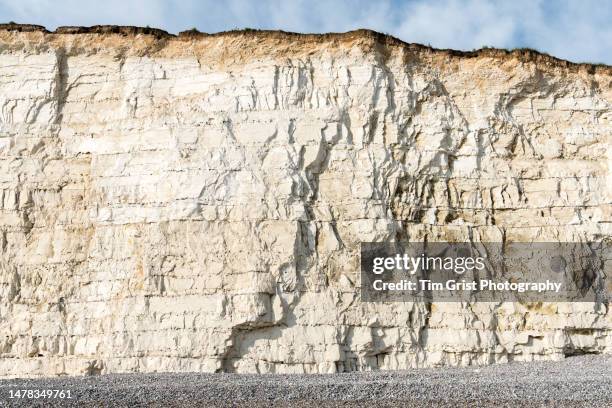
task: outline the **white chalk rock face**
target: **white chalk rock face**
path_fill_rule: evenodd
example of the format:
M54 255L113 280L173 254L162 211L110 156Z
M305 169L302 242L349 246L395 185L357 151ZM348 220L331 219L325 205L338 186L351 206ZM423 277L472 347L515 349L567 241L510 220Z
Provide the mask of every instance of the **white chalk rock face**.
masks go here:
M484 51L468 55L432 50L363 31L341 35L303 36L250 31L208 36L157 36L134 33L55 33L0 30L0 377L70 375L124 372L187 371L266 373L310 373L558 359L569 353L612 352L612 316L605 305L560 303L367 303L360 301L359 242L413 241L581 241L610 239L612 232L612 68L571 64L531 52Z

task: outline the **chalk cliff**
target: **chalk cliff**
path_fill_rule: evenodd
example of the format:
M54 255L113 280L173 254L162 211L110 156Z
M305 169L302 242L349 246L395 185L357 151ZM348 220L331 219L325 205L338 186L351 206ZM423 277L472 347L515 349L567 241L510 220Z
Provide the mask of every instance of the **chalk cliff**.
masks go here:
M323 35L246 31L206 35L190 31L174 37L158 30L125 27L61 28L54 33L37 26L4 25L0 30L0 367L1 377L165 371L326 372L556 359L572 353L612 353L612 313L605 307L587 303L364 303L359 298L359 242L406 239L437 241L608 241L612 233L612 67L570 63L534 52L487 49L468 54L413 45L370 31Z

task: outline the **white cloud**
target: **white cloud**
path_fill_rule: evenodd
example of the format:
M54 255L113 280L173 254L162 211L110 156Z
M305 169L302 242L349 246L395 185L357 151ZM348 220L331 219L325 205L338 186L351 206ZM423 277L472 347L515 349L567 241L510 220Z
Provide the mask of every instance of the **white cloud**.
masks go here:
M20 1L0 0L0 20L43 25L51 29L61 25L75 25L82 26L102 24L157 26L165 24L164 11L165 6L163 1L131 0L108 0L92 2L87 2L75 0L26 0Z
M60 25L83 25L106 24L153 26L176 32L195 27L203 31L212 32L248 27L305 32L338 32L361 28L369 28L392 34L408 42L419 42L441 48L476 49L486 45L500 47L531 47L570 60L612 63L612 3L593 0L574 1L516 0L511 1L481 0L382 0L378 1L358 0L258 0L188 0L180 1L158 0L107 0L100 2L88 2L73 0L0 0L0 20L42 24L52 29Z
M512 45L512 41L517 25L513 15L502 7L482 0L469 0L465 1L449 0L448 1L422 2L408 5L403 11L405 18L397 29L397 34L401 37L414 42L429 43L437 47L450 47L464 49L469 49L491 44L507 47Z

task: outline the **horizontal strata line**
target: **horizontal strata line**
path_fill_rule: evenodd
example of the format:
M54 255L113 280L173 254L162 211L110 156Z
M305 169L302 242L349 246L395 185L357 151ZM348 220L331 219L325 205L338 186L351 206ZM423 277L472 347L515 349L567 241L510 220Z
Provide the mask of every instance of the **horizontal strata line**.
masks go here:
M331 205L327 202L317 202L295 201L296 196L288 196L281 199L259 201L259 205L266 208L271 204L301 205L310 209L316 209L322 206L341 209L347 206L352 206L356 204L366 204L372 208L379 206L417 210L428 209L451 210L482 211L499 211L532 210L552 209L561 208L588 209L610 206L612 202L605 202L593 204L556 205L508 207L476 207L440 206L429 206L417 203L407 203L401 202L393 205L393 200L383 201L368 200L367 204L365 200L344 201ZM253 206L252 201L240 203L232 203L224 204L223 200L213 201L204 201L196 196L192 198L178 198L168 202L154 201L125 202L115 201L82 200L88 207L65 210L58 210L51 213L47 211L45 215L59 215L84 211L90 211L94 208L101 209L119 210L134 209L173 209L173 203L183 203L198 204L202 206L213 206L227 208L240 208L244 206ZM30 214L36 214L38 210L33 210L29 207L25 208L0 208L0 212L11 213L19 213L27 210ZM260 197L250 197L256 199ZM94 205L103 207L93 207ZM83 191L79 189L74 191Z
M425 223L419 220L405 219L388 219L384 218L383 220L399 222L414 225L420 225L428 227L443 227L452 229L461 227L468 228L484 228L493 227L507 231L518 229L528 229L547 228L563 226L568 227L565 223L552 224L550 223L508 227L500 224L478 224L465 219L465 224L453 224ZM265 218L259 218L236 220L227 220L217 219L213 220L201 219L181 219L166 219L158 221L135 221L116 223L107 222L94 224L89 227L99 229L103 227L117 227L126 225L130 226L141 225L154 225L163 222L193 222L197 221L211 223L238 223L243 224L246 222L295 222L302 223L316 221L314 220L305 221L297 220L273 220ZM583 222L579 224L572 224L575 229L581 231L590 223ZM0 226L0 231L11 232L23 232L24 228L14 229L2 229ZM339 220L332 220L335 222L349 222L363 220L377 220L368 218L369 219ZM602 221L589 224L609 224L612 222L606 221ZM593 234L601 234L601 231L583 231ZM47 227L36 227L31 230L49 229ZM62 224L61 226L65 226L69 227L80 224ZM318 221L324 223L333 221Z
M246 206L253 207L253 203L249 202L234 204L224 204L221 202L205 202L201 201L197 198L183 198L165 202L152 201L148 202L140 201L136 203L104 202L94 200L89 201L90 205L108 205L115 204L115 206L98 207L98 210L103 209L116 209L120 210L131 209L172 209L172 203L192 203L207 206L211 206L227 208L240 208ZM603 202L596 204L556 205L525 207L474 207L426 206L418 204L406 203L400 203L393 205L394 208L421 210L429 209L446 210L489 211L539 210L548 209L566 208L579 209L587 209L611 206L612 202ZM289 196L287 198L270 201L263 201L259 203L262 207L272 204L285 203L296 198ZM310 209L316 209L318 205L325 206L331 205L325 202L312 203L296 201L290 204L301 204ZM333 205L332 208L341 208L348 205L363 204L365 200L356 200L341 202ZM84 211L90 211L93 207L70 210L63 210L54 212L59 215L67 213L72 213ZM372 207L381 205L389 207L393 206L388 202L373 202L371 200L366 204ZM25 211L25 209L8 209L0 208L0 212L15 213ZM30 211L31 214L36 214L36 211Z
M509 182L524 181L539 181L546 180L571 182L581 180L608 181L608 176L604 174L600 175L575 175L564 177L543 177L539 178L525 177L500 177L496 178L480 177L465 177L460 175L447 177L434 175L433 180L422 180L416 179L416 177L431 176L430 174L421 174L414 176L415 180L425 184L434 181L452 181L456 180L461 181L465 180L478 181L497 181L502 184L482 187L486 188L506 185L509 187L517 187L513 184L509 184ZM225 168L191 168L187 169L166 169L164 173L159 174L143 173L134 173L123 175L111 175L107 176L94 174L84 174L79 178L72 180L67 180L83 183L82 179L93 180L99 180L145 176L159 177L161 181L165 181L164 176L183 173L198 176L197 172L207 172L232 173L244 171L252 171L252 168L241 168L237 169ZM10 189L19 185L2 185L0 182L0 189ZM326 179L335 179L338 173L343 174L344 172L338 171L331 174ZM293 175L303 175L306 170L296 168L296 173ZM119 154L95 155L112 157ZM409 174L402 176L397 176L397 180L407 176L413 177ZM32 160L38 160L30 156L24 156L21 158L28 158ZM82 158L82 156L73 156L74 160ZM52 189L55 187L43 187L39 189ZM88 186L88 189L94 190L93 186ZM157 163L149 163L145 165L154 165ZM561 190L564 191L580 191L578 190ZM365 179L371 179L373 176L369 176ZM128 154L131 152L119 153L122 154ZM36 182L33 182L32 185L36 186ZM324 173L313 173L319 175ZM354 174L360 176L359 172ZM541 190L544 191L554 191L552 190Z
M412 205L400 203L396 206L403 206L417 210L426 209L455 210L485 211L502 211L525 210L538 210L547 209L566 208L581 209L605 207L612 204L612 202L605 202L598 204L558 205L527 207L493 207L489 208L469 207L454 207L432 206L421 206L417 204Z
M369 209L375 208L376 205L384 206L388 209L396 209L404 211L411 210L417 211L434 209L435 210L462 211L496 211L503 212L519 210L530 210L563 209L590 209L605 208L611 204L609 203L594 205L561 206L528 207L506 208L484 208L440 207L428 207L416 205L395 206L391 208L385 203L379 203ZM122 210L137 209L147 210L166 209L175 209L171 206L160 206L142 207L130 205L110 207L103 207L98 209ZM51 213L48 211L40 211L40 213L45 213L45 216L72 214L91 211L94 207L88 208L69 210L64 210ZM229 205L210 203L203 206L210 206L221 207L225 209L230 209L247 207L251 207L254 205L246 203L242 204ZM26 211L31 215L35 216L38 212L21 209L0 209L0 212L7 214L17 214ZM387 217L375 217L353 218L350 220L363 219L390 219ZM336 205L330 209L344 209L347 205L351 205L356 203L348 203L344 205ZM305 204L304 206L309 209L316 210L317 206ZM262 205L262 209L270 207ZM286 211L292 211L289 207ZM266 204L275 204L273 203L263 203Z
M497 211L534 210L557 209L595 209L612 205L612 203L601 203L603 204L583 205L553 206L531 207L514 207L492 208L425 206L414 204L406 204L392 207L403 210L413 210L417 211L433 209L438 210L461 211ZM204 203L191 199L182 199L174 202L193 202L201 205L208 206L222 207L226 209L231 208L253 207L253 203L233 204L211 203ZM123 206L97 208L98 210L107 209L125 210L134 209L141 209L145 210L156 209L173 209L172 205L158 206L139 206L132 204L127 204ZM58 211L50 214L48 211L44 215L49 216L55 214L59 215L91 211L95 207L79 209ZM0 208L0 212L12 214L24 212L29 210L25 209L6 209ZM341 209L348 205L352 205L362 203L359 201L337 204L330 209ZM319 206L307 203L303 203L306 208L316 210ZM388 219L388 217L366 217L362 218L355 218L350 220L361 219ZM388 203L374 203L371 208L375 206L381 206L390 207ZM278 202L262 202L262 207L268 208L267 204L275 204ZM36 215L37 211L29 211L30 215ZM321 205L327 206L330 204L321 203ZM102 204L98 202L92 202L92 204ZM290 211L290 207L286 210Z
M459 180L488 181L496 181L509 187L516 187L509 182L524 181L538 181L545 180L570 182L580 180L602 180L607 182L609 176L604 173L593 175L572 174L567 176L531 177L508 176L502 177L471 177L459 175L446 176L433 173L425 173L413 174L406 172L393 178L403 182L409 183L416 182L427 183ZM184 169L165 169L162 174L142 173L133 173L122 175L103 175L93 172L84 174L80 177L73 180L78 181L86 178L90 180L101 180L144 176L159 177L160 181L164 181L164 176L183 173L190 174L201 172L218 172L219 174L241 172L252 172L253 168L249 167L237 168L221 168L199 167ZM347 174L342 171L331 171L326 173L312 173L318 175L320 180L327 180L336 179L339 174ZM136 152L127 151L118 153L100 154L93 154L98 157L112 157L123 154L146 153L160 150L145 150ZM305 169L295 167L287 169L296 172L286 176L310 174L311 172ZM58 159L53 161L83 160L83 155L93 153L83 153L80 155L67 157L66 159ZM32 156L8 157L7 159L28 159L32 161L43 160ZM150 163L138 164L133 167L154 166L159 163L152 162ZM373 179L373 176L365 176L366 179ZM350 175L362 176L358 172ZM286 170L281 167L273 170ZM415 178L410 180L405 180L406 177ZM0 188L6 188L1 183ZM430 179L421 179L425 177L430 177ZM490 187L497 187L497 184ZM36 181L31 184L36 185Z

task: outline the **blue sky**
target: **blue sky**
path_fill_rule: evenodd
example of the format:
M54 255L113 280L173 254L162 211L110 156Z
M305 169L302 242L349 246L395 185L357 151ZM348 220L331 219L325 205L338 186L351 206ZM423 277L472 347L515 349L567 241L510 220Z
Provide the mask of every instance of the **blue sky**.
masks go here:
M612 63L612 0L509 0L505 1L483 0L311 0L182 0L99 0L90 2L82 0L0 0L0 21L41 24L52 30L61 25L83 25L108 24L150 26L164 29L173 33L196 27L201 31L214 32L246 27L305 32L340 32L360 28L369 28L391 34L406 41L429 44L435 47L468 50L488 46L505 48L531 47L571 61Z

